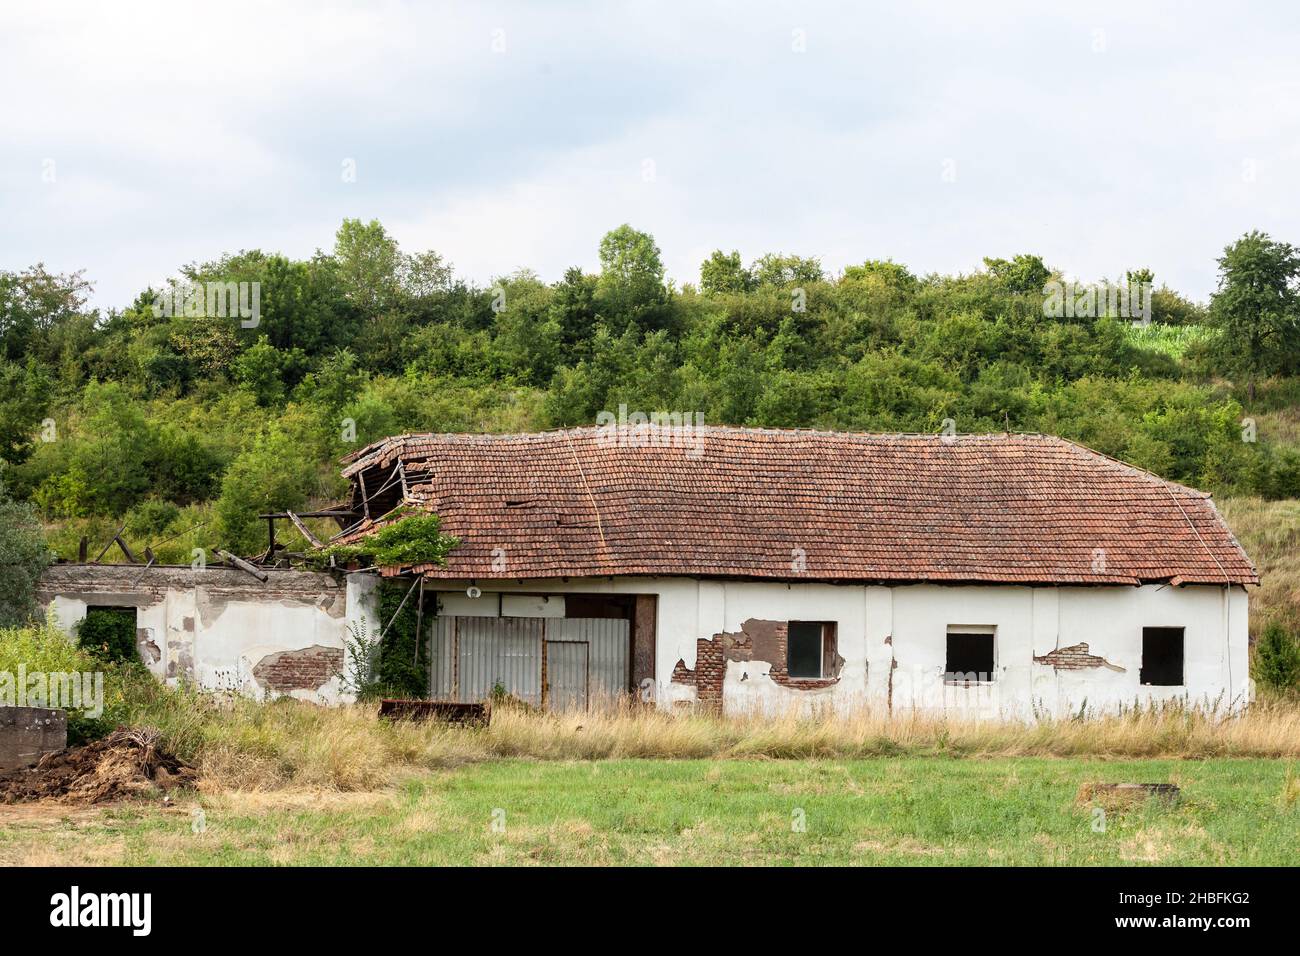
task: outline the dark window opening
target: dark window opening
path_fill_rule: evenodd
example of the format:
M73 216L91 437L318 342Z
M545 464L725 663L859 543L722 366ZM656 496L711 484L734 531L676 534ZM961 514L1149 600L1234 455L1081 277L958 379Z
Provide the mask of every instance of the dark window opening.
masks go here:
M944 680L950 683L965 683L988 682L994 680L994 633L949 632L947 636L946 657Z
M1184 629L1180 627L1145 627L1143 631L1143 649L1140 673L1140 683L1144 685L1163 686L1180 686L1184 684Z
M787 629L787 673L792 678L819 679L827 677L829 669L833 667L837 656L836 633L835 624L831 622L789 622Z
M137 630L137 611L136 607L89 606L85 617L76 627L79 645L100 659L112 662L129 662L139 659L136 648Z

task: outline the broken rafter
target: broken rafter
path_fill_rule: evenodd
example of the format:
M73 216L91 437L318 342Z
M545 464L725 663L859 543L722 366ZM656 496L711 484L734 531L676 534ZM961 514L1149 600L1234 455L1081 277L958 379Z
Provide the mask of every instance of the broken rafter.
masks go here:
M138 563L137 558L131 550L124 538L120 534L113 539L118 544L130 563Z
M237 568L250 574L265 584L269 579L269 575L260 569L255 565L224 550L217 549L216 554L224 560L228 562Z
M130 587L134 590L138 586L155 562L155 557L150 549L146 548L147 559L147 563L144 569Z
M358 473L358 479L360 488L362 495L362 502L364 514L364 518L370 519L369 496L366 487L364 475L364 471Z
M113 537L104 547L95 559L94 563L99 563L103 558L114 543L121 541L121 535L124 531L126 527L126 522L121 526Z
M424 578L422 574L419 578L419 595L417 599L417 613L413 660L413 666L418 666L418 653L420 649L422 641L422 620L424 600Z
M300 518L300 517L290 510L285 513L300 533L306 538L313 548L319 549L323 547L322 543L310 530Z
M384 635L392 625L404 607L411 594L423 581L422 575L413 582L411 587L406 593L401 602L388 623L381 631L377 639L377 643L382 641ZM418 634L417 636L417 645L418 643Z

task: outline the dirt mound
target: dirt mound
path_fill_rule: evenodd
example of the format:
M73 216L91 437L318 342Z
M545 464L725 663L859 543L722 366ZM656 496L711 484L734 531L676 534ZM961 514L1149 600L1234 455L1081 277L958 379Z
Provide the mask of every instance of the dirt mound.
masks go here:
M55 798L72 803L94 803L153 794L157 791L194 783L196 772L174 756L160 749L158 732L150 729L129 729L120 727L105 738L85 745L46 755L33 767L0 774L0 805Z

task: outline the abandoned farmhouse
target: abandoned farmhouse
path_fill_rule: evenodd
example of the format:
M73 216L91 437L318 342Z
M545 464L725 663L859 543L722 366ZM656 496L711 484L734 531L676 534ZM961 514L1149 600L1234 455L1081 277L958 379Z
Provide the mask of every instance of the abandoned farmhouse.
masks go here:
M49 569L40 595L69 630L94 607L134 614L140 657L158 677L258 695L281 694L325 702L347 698L340 676L350 633L382 630L375 597L386 578L415 594L431 699L470 703L503 692L551 709L596 707L630 693L666 708L698 704L733 712L864 705L1029 715L1179 698L1210 706L1230 705L1247 694L1247 587L1259 583L1256 571L1207 496L1058 438L1015 434L948 436L852 434L698 426L623 425L515 435L404 435L377 442L343 460L350 497L325 513L340 525L335 542L359 542L412 509L438 514L444 531L461 539L443 564L307 571L283 566L273 540L262 562L203 568L67 563Z

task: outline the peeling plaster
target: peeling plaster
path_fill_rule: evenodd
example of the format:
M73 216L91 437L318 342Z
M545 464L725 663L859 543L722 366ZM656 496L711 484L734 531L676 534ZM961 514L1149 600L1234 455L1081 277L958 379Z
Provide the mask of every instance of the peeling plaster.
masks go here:
M146 664L157 664L161 658L161 651L153 636L153 628L138 628L136 645L139 653Z
M1096 667L1103 667L1119 673L1126 672L1126 668L1111 663L1103 657L1089 653L1089 643L1081 642L1076 644L1056 649L1041 656L1036 655L1032 658L1036 664L1049 665L1057 669L1075 670Z

